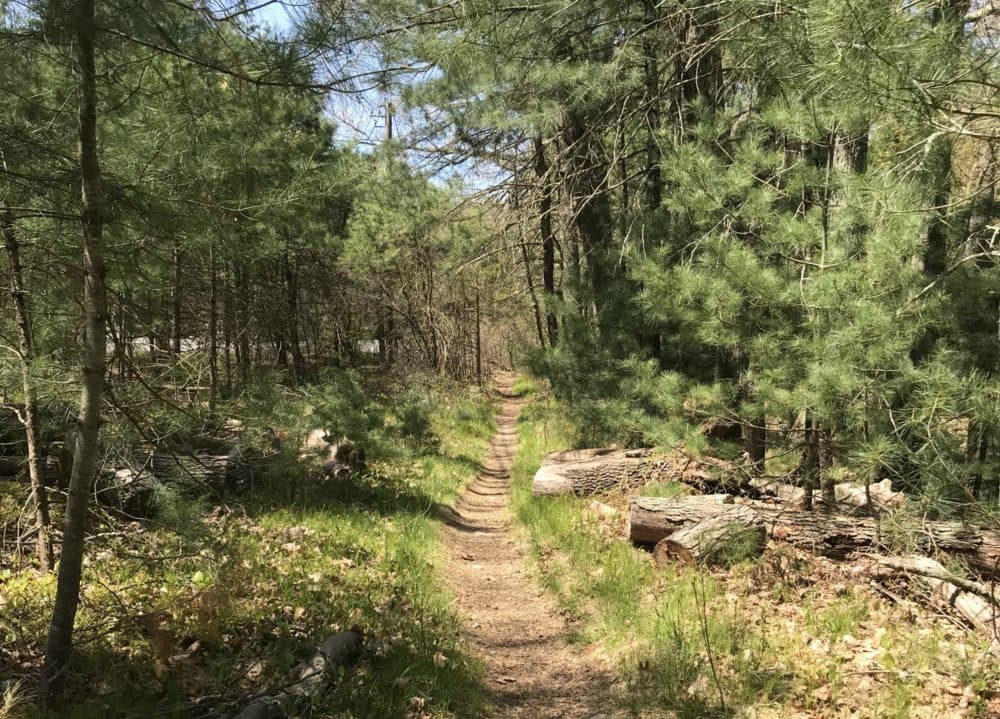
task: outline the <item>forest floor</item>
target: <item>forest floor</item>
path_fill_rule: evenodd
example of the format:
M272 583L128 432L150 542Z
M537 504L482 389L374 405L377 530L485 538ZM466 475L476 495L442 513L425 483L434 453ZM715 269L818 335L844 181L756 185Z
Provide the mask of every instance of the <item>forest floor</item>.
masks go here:
M497 428L481 472L447 514L443 539L449 560L444 573L464 621L463 640L485 665L485 680L499 716L539 719L562 717L569 719L603 716L612 707L611 688L614 679L612 671L571 643L573 629L553 597L542 589L529 572L529 550L513 531L509 508L511 474L518 443L517 418L525 401L511 393L513 377L500 380L500 390L504 400L497 419Z

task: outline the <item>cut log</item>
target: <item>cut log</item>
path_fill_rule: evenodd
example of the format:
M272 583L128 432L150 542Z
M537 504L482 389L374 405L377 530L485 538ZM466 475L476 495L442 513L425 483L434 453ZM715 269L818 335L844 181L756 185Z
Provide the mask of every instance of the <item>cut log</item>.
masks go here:
M1000 649L1000 611L995 603L986 598L992 595L987 587L961 578L956 578L940 563L928 557L914 556L899 557L874 557L882 573L903 574L915 580L930 590L932 602L940 606L952 609L980 634L990 640L993 651Z
M886 542L882 527L877 519L792 510L764 503L743 500L742 505L752 510L758 524L765 528L769 537L786 541L825 556L840 558L861 550L885 546ZM1000 532L976 528L957 522L925 522L904 520L894 525L894 531L905 531L922 549L946 551L963 560L972 568L989 577L1000 570ZM657 498L636 498L631 502L627 537L637 543L655 544L678 530L720 513L720 494L710 498L699 496L669 499Z
M242 469L243 459L239 449L235 447L224 453L205 451L199 451L192 454L179 454L164 452L154 452L149 461L149 467L155 477L163 482L193 489L211 488L221 490L230 484L237 483Z
M905 502L905 494L892 490L891 479L869 485L869 491L867 495L864 486L848 483L840 483L835 486L836 497L838 504L859 507L868 506L868 497L870 493L872 507L878 510L884 511L899 507ZM763 494L772 496L788 507L802 508L802 500L805 493L804 489L787 483L773 480L753 479L749 484ZM814 495L814 501L820 499Z
M680 529L721 513L724 505L733 505L733 498L728 495L697 495L674 499L639 497L631 501L627 532L629 539L637 543L655 544Z
M664 459L652 457L649 450L622 450L610 448L563 451L547 455L534 477L532 491L535 496L570 494L586 496L602 493L617 489L632 489L663 478L669 474L672 465Z
M691 565L701 563L718 563L728 558L724 555L732 548L733 553L758 555L763 551L765 540L765 530L759 523L753 510L742 505L733 504L721 507L718 513L676 531L656 544L653 555L657 566L664 567L674 560Z

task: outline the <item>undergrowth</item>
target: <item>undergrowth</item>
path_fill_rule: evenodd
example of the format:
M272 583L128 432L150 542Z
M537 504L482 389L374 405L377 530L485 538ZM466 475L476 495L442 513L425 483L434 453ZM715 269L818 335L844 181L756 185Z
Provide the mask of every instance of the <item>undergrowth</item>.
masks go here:
M486 394L447 387L427 386L373 400L335 383L293 392L268 385L235 406L250 437L285 437L283 455L248 486L218 502L198 501L170 492L159 498L157 520L95 527L89 544L75 654L65 692L46 706L36 700L45 690L30 683L40 663L55 581L9 568L0 575L0 682L9 682L0 717L91 719L107 717L204 717L286 684L288 670L313 654L325 635L351 628L363 632L368 650L357 669L313 711L316 716L401 717L418 708L420 717L481 717L486 701L476 662L458 649L456 619L436 574L440 562L435 513L438 504L450 502L474 475L493 431L493 404ZM306 471L296 459L296 443L308 426L332 426L332 430L366 446L368 470L327 480Z
M617 517L591 507L593 500L569 496L533 498L530 480L547 452L569 448L579 434L568 413L550 396L536 386L532 402L523 410L519 424L520 445L514 468L512 506L519 525L531 547L538 577L577 625L577 640L610 663L620 675L619 710L631 716L680 718L821 716L892 717L985 716L990 696L997 689L1000 673L976 642L929 619L916 624L907 619L912 610L883 602L846 568L804 554L784 545L770 545L762 556L736 542L722 564L729 568L702 569L678 565L664 570L655 569L650 553L627 542L622 537L627 498L602 497L600 501L616 504ZM679 485L667 482L645 488L643 493L669 497L680 493Z

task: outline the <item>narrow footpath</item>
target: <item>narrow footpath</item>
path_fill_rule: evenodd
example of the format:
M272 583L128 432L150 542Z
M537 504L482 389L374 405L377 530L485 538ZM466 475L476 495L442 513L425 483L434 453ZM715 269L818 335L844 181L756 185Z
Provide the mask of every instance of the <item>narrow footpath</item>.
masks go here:
M610 693L613 677L569 642L569 630L553 599L535 582L526 566L528 551L513 535L508 507L510 477L517 446L516 420L524 401L510 392L512 377L499 385L505 401L497 419L497 429L480 474L460 497L448 519L443 538L449 557L445 575L464 621L464 642L486 665L486 682L496 707L494 717L534 719L587 719L610 716L613 703Z

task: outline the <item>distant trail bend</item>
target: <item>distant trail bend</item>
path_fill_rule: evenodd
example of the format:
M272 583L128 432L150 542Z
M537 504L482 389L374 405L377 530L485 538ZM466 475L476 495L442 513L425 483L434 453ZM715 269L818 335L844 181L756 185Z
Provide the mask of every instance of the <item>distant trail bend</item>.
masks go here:
M479 475L463 493L448 517L443 539L450 559L444 573L464 621L463 639L487 667L486 682L496 708L494 716L527 719L586 719L611 715L613 675L568 642L570 632L553 599L538 586L526 569L527 549L511 534L508 508L510 477L517 446L516 421L524 401L511 392L513 377L505 376L497 383L505 400L497 418L497 430Z

